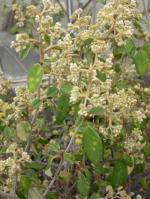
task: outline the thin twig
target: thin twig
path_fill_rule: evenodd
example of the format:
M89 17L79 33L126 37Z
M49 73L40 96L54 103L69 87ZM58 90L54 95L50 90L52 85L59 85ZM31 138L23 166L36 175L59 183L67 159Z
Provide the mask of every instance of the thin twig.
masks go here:
M90 4L92 0L90 0L86 3L85 4L82 9L84 9L82 10L86 9L86 7Z
M69 20L69 16L67 12L59 0L56 0L59 5Z
M44 190L43 197L40 199L43 199L50 190L52 187L61 169L63 165L64 160L63 157L62 158L54 175L50 183L45 191ZM82 120L79 125L77 125L79 126L75 128L74 134L71 138L67 147L64 152L64 154L68 153L74 141L76 133L77 133L82 123Z

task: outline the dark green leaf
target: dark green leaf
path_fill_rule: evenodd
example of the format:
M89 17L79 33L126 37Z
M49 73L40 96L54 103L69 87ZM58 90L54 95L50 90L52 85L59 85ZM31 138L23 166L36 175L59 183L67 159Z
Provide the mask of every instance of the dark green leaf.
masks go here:
M59 143L55 142L54 143L50 143L49 150L50 151L57 153L60 151L60 147Z
M73 86L70 84L65 84L61 89L61 91L63 94L70 95L71 91Z
M150 156L150 144L146 144L144 148L144 153L146 157Z
M89 198L92 199L101 199L100 196L101 195L97 193L93 193L91 197Z
M46 44L50 45L51 39L50 41L50 36L47 34L44 35L44 40L46 43Z
M50 87L47 92L47 96L50 97L55 97L57 95L58 91L59 90L55 87Z
M90 110L90 114L94 116L99 116L103 115L104 111L104 109L102 107L98 106L99 107L95 107Z
M21 176L20 183L21 188L22 187L25 192L28 192L29 188L30 188L31 182L30 178L27 176Z
M147 71L149 64L149 60L148 55L144 50L140 50L136 55L134 59L135 67L136 65L136 70L139 75L144 75Z
M140 183L143 189L147 189L148 187L148 180L147 182L146 178L141 178L140 181Z
M41 65L39 64L34 64L31 68L28 73L27 80L27 82L28 88L30 92L35 92L38 88L39 87L42 80L43 73L43 69Z
M66 117L68 113L70 108L69 105L70 96L68 95L62 94L59 99L58 101L56 113L56 122L57 124L61 124L64 120Z
M79 193L83 196L87 196L89 192L90 188L90 187L89 183L86 177L82 174L79 176L79 178L77 182L77 188Z
M47 192L46 199L58 199L57 195L55 194L57 193L50 192L48 194Z
M144 164L136 164L134 167L134 172L136 173L140 173L144 172L144 167L145 169Z
M143 33L143 29L142 29L141 25L138 20L135 20L133 24L134 24L135 28L141 33Z
M111 178L111 183L114 188L116 188L124 183L125 183L125 180L126 182L128 176L128 172L126 164L122 161L118 161L114 167L113 170Z
M107 81L106 80L106 74L104 73L102 73L98 70L96 70L96 74L97 73L96 77L103 82Z
M134 49L135 51L135 45L131 39L127 40L127 41L125 45L125 46L126 53L129 57Z
M67 163L72 164L75 162L75 158L74 154L70 153L65 153L64 155L64 159Z
M93 39L94 38L88 38L84 41L84 45L90 45L92 43Z
M39 109L42 103L40 99L35 99L32 103L33 110L34 109Z
M96 165L102 160L103 152L103 148L102 141L100 137L93 127L89 126L85 129L85 131L83 137L84 152L86 153L87 157L90 161Z
M116 64L115 66L115 70L117 74L118 73L121 71L120 64Z

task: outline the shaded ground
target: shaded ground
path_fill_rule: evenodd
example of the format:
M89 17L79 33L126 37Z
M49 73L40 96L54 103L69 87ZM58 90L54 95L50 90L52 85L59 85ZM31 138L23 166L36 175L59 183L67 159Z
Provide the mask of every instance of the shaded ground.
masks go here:
M150 169L142 173L137 174L136 172L136 174L132 174L131 177L131 182L130 186L131 192L134 192L136 196L137 195L139 194L141 195L143 199L150 199Z

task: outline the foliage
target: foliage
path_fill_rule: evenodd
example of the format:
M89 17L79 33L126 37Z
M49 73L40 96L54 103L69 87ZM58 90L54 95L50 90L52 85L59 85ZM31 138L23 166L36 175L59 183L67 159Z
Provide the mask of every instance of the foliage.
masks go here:
M1 107L0 114L0 137L2 144L0 148L0 193L3 197L27 199L56 198L113 198L131 198L131 193L127 194L125 189L128 183L128 178L139 166L149 162L149 145L146 131L148 127L148 121L150 114L150 87L145 88L143 77L149 69L150 58L149 53L149 41L150 35L143 28L141 24L141 16L136 9L136 2L132 0L109 1L98 13L96 23L92 25L90 16L82 16L82 9L77 10L73 15L67 29L63 29L60 23L53 21L52 15L60 11L59 6L47 0L43 0L42 6L30 5L23 9L20 5L14 5L18 25L23 25L32 19L32 25L37 31L34 37L24 32L16 35L16 39L11 45L20 55L21 59L25 58L32 49L36 48L39 52L39 63L35 63L28 72L27 81L27 87L15 88L15 95L8 99L7 94L10 88L7 81L1 76L1 84L0 88L1 94L0 103ZM46 80L42 80L44 74L50 77ZM137 39L141 40L142 46L137 44ZM145 185L145 181L141 180L141 184ZM105 196L102 195L105 190Z

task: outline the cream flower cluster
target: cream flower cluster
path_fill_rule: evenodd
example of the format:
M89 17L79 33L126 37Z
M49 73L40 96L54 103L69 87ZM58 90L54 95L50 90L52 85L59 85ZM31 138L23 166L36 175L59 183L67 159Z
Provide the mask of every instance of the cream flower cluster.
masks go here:
M6 156L7 154L11 157L9 157L3 160L0 160L0 177L4 180L0 182L3 183L3 186L1 186L6 192L9 191L13 191L16 182L17 183L19 181L21 172L22 172L22 168L25 161L26 162L30 161L30 159L29 155L25 152L24 152L22 148L18 148L20 147L15 143L13 143L7 148L6 152Z
M141 195L139 195L135 196L134 193L131 193L129 196L128 193L122 188L124 187L118 187L116 191L115 192L111 186L107 186L106 188L106 192L107 192L105 197L101 198L102 199L117 199L115 198L120 199L131 199L133 196L137 199L142 199Z
M7 117L11 111L12 109L11 105L9 103L5 102L1 99L0 100L0 108L1 106L0 113L0 122L2 122L7 125L8 124L8 120Z
M28 119L34 115L36 110L33 107L33 102L36 98L37 97L36 94L31 93L26 87L19 87L15 89L15 92L16 94L11 104L8 104L7 112L7 114L5 114L5 121L9 121L13 119L17 120L15 121L22 120L23 118L27 118ZM48 87L47 83L43 89L41 86L40 91L40 99L41 103L38 111L41 112L43 111L44 107L45 107L51 104L49 103L51 102L47 101L47 97L45 94ZM5 102L6 105L5 106L7 105Z
M7 95L8 89L9 91L10 82L7 80L5 78L2 72L0 70L0 94L1 96L6 95Z
M37 10L36 6L32 5L28 5L30 6L27 6L25 12L25 16L29 17L33 17L37 14Z
M116 42L119 46L123 44L126 38L130 38L132 36L133 32L132 24L131 20L136 14L136 1L134 0L126 0L128 1L121 0L115 1L117 0L110 0L104 7L103 9L99 11L97 19L97 21L100 26L101 30L105 30L112 36L113 36Z
M82 10L78 9L71 18L72 22L68 26L68 30L63 30L59 23L54 24L51 13L52 13L55 6L51 4L51 1L43 0L43 8L41 12L36 14L35 20L39 37L36 44L42 49L43 56L45 60L44 64L47 64L47 70L54 79L57 86L60 87L65 83L71 83L73 87L71 92L70 103L73 104L80 103L80 107L79 114L84 117L92 117L91 110L98 107L103 108L103 119L102 124L99 125L99 133L103 136L104 140L108 140L113 144L124 128L124 123L142 123L146 118L146 114L148 114L148 105L143 103L139 95L140 89L141 89L139 85L134 86L134 82L125 88L119 88L118 84L125 81L132 80L132 76L128 77L128 69L130 64L124 64L120 63L121 73L117 75L115 71L116 58L114 55L113 46L115 42L119 46L123 44L127 39L131 37L133 33L132 22L136 16L136 0L111 0L98 12L96 23L91 25L91 18L86 16L82 17ZM20 117L22 102L27 103L28 111L25 107L26 112L30 112L30 106L28 103L32 101L32 97L24 101L23 93L20 90L14 102L14 104L16 117ZM28 44L30 40L28 35L24 34L20 34L16 36L16 41L11 44L18 51ZM49 45L45 41L45 34L50 37ZM141 151L143 147L142 142L137 142L139 145L139 151ZM139 141L141 134L141 132L137 130L137 136ZM133 137L127 134L127 138L132 141ZM136 144L134 139L132 145ZM134 153L132 149L131 153Z
M25 88L16 88L16 95L13 99L12 105L13 113L10 115L7 116L11 119L11 118L15 118L17 120L25 117L25 115L29 116L32 115L32 103L34 99L35 96L31 93Z
M13 9L15 12L15 18L17 22L16 24L19 28L20 27L24 26L25 20L25 18L23 10L21 5L15 4L13 5Z
M60 12L61 10L61 9L58 3L54 3L50 0L42 0L43 5L44 9L44 11L49 12L54 14L55 12L55 14Z
M142 131L140 129L136 128L134 128L131 133L132 134L126 135L126 137L124 143L124 148L127 154L134 157L137 162L139 163L143 163L144 156L141 152L143 149L145 145Z
M33 28L37 30L40 42L41 45L41 42L44 46L46 43L44 37L46 33L51 39L51 42L55 41L56 38L60 38L61 33L65 32L64 31L61 26L62 25L58 22L54 24L53 19L53 14L57 14L61 12L61 9L58 3L55 3L50 0L43 0L42 2L42 6L38 7L37 5L37 7L33 5L32 4L23 9L20 5L14 4L13 9L15 12L15 16L17 23L21 26L25 25L25 22ZM32 40L28 34L26 33L16 34L16 41L12 41L11 46L11 47L16 49L16 52L20 52L22 49L26 48L26 45L30 43L36 44L40 44L38 40ZM44 56L47 56L46 52Z
M29 36L27 33L20 33L16 35L16 41L14 42L13 40L11 43L11 47L16 49L16 52L20 52L22 49L26 48L26 45L30 43Z

